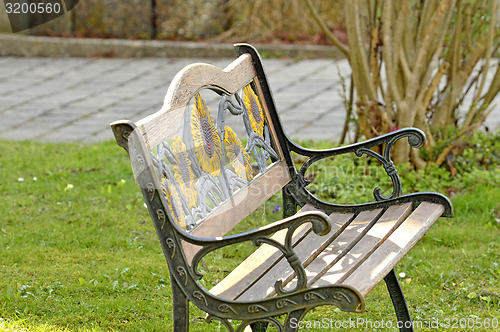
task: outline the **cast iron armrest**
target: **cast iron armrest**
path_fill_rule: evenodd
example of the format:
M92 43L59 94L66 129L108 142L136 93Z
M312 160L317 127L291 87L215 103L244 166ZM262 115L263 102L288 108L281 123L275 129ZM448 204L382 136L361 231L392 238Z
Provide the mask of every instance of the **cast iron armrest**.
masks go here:
M309 212L300 213L265 226L251 231L239 234L215 238L203 238L194 236L186 232L182 232L179 234L182 239L188 242L203 247L194 256L191 264L194 275L201 279L203 275L197 268L199 263L203 257L214 250L230 245L243 242L250 241L257 246L264 243L275 247L281 251L295 272L298 278L297 287L292 291L284 291L281 280L275 283L275 289L278 294L283 294L305 289L307 280L304 268L292 247L293 243L292 238L295 231L299 226L305 223L310 222L314 232L319 235L325 235L329 233L331 228L328 217L325 213L317 211L307 211ZM269 237L277 231L287 229L285 240L283 244Z
M374 198L378 201L399 197L402 193L402 184L396 168L391 158L391 150L394 144L400 139L407 137L410 145L415 148L420 148L425 144L426 140L424 132L416 128L404 128L375 138L343 147L329 149L317 150L308 149L300 146L289 139L290 150L296 152L297 154L310 157L302 166L299 171L300 178L303 179L308 168L315 162L325 158L347 153L354 153L359 157L365 154L372 156L380 162L391 179L393 184L393 191L390 196L386 197L382 196L379 187L375 188L374 193ZM382 153L380 154L370 149L376 146L382 146Z
M293 191L293 194L307 194L307 200L301 200L313 205L316 208L328 214L335 213L353 213L357 214L363 211L378 209L410 202L414 204L419 204L423 202L428 202L442 205L444 208L443 217L453 217L454 214L452 205L450 201L445 195L434 192L420 192L407 194L394 198L386 199L382 201L378 201L359 204L336 204L323 201L315 196L306 189L300 190L295 190L291 187L286 189Z

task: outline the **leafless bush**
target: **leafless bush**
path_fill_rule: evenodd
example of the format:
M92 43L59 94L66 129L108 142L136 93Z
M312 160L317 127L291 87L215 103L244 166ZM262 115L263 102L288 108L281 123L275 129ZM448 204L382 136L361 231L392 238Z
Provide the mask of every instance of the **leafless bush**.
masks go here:
M425 131L428 137L426 159L442 164L448 154L458 148L457 140L472 134L482 124L492 107L491 103L500 90L500 66L491 59L500 46L500 29L496 19L499 3L495 0L445 0L441 1L427 0L418 1L406 0L361 0L345 1L344 9L349 46L345 46L331 33L323 18L328 15L315 7L311 0L304 0L312 16L333 44L345 54L351 66L355 94L350 103L355 104L358 130L368 138L399 128L413 126ZM413 161L419 168L426 162L406 144L395 145L395 158L397 162ZM486 83L487 72L494 72L493 79Z

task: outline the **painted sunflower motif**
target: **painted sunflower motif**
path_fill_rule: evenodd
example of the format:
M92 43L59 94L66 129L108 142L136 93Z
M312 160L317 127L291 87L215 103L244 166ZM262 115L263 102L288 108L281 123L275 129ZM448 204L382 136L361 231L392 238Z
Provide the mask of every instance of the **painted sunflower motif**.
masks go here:
M255 132L262 136L263 136L264 122L265 119L261 104L258 97L248 84L244 89L244 101L247 111L248 109L251 125Z
M225 137L224 139L226 152L231 164L235 170L237 175L242 179L249 180L253 179L252 170L249 161L250 161L250 157L244 148L241 142L237 136L234 132L231 127L225 127Z
M195 150L195 153L202 169L202 170L215 176L219 175L220 171L222 154L220 137L216 129L216 127L207 107L199 93L195 94L195 103L192 110L191 121L191 130L193 138Z
M181 137L177 135L174 139L173 144L173 152L176 162L173 166L173 170L174 176L190 208L191 207L195 207L197 205L197 201L198 195L196 187L196 179L191 167L191 162L186 151L186 146L182 141Z
M162 178L162 191L165 196L167 200L169 210L174 219L175 222L184 229L186 229L186 221L184 212L182 206L182 202L178 192L170 182L166 178Z

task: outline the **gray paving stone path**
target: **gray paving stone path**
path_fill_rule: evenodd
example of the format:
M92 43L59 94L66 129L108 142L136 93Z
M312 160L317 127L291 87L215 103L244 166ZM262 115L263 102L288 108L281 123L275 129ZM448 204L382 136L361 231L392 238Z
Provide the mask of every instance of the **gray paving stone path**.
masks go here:
M169 84L174 75L185 66L194 62L206 62L224 68L232 59L145 59L35 58L0 57L0 138L11 140L33 140L59 142L68 141L91 142L113 138L109 126L112 121L125 118L135 121L160 109ZM342 86L341 74L348 79L349 67L346 61L320 60L264 59L264 64L284 128L291 137L338 139L341 133L345 115L341 96ZM495 130L500 124L500 102L497 98L497 105L485 124Z

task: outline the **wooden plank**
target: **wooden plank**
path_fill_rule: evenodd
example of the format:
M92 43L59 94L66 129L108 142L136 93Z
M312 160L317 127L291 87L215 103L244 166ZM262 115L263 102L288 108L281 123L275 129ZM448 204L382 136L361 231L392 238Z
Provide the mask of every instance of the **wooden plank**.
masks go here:
M234 299L263 275L273 266L276 264L283 255L277 248L267 244L263 244L220 282L209 291L214 295L226 299ZM292 238L292 242L294 245L302 239L311 230L311 223L307 223L300 226L295 232ZM284 245L287 228L277 232L271 238ZM316 210L312 205L306 204L298 213Z
M382 209L361 212L358 216L341 234L325 247L318 250L317 254L311 256L303 264L305 268L308 281L308 285L312 284L318 278L318 274L322 274L334 266L347 255L352 248L358 244L373 227L376 224L380 221L380 217L383 211ZM285 290L291 290L296 287L296 279L294 273L284 281L288 284ZM311 243L307 246L314 246L314 243Z
M151 149L167 138L175 135L182 124L182 119L185 109L189 102L196 92L205 87L210 87L222 90L229 94L233 94L238 90L250 83L256 75L250 54L245 54L239 57L223 70L212 65L199 63L190 65L186 67L176 75L170 85L165 98L163 106L159 111L138 121L136 124L143 136L147 147Z
M308 275L315 275L308 282L308 286L315 284L318 286L325 286L343 282L389 237L410 214L412 210L412 202L389 207L376 223L356 245L344 256L332 266L325 265L320 256L306 268Z
M243 293L254 286L263 276L268 274L271 269L275 270L275 266L283 260L283 255L281 251L272 246L266 245L268 247L272 248L273 256L270 261L261 262L264 263L258 267L254 265L252 266L247 265L239 271L240 273L237 278L241 279L239 286L235 284L236 291L229 292L223 295L225 297L231 294L230 299L235 300ZM354 216L353 214L330 214L330 223L333 233L336 229L345 228L343 226L348 224L350 220L352 220ZM313 233L307 233L300 231L299 236L294 236L294 248L301 244L304 238L303 234L309 238L312 234L316 237L321 237ZM261 253L258 250L248 258L252 262L259 262ZM300 211L309 211L314 209L307 205ZM311 227L307 224L304 230L309 231ZM252 274L249 273L250 269L259 271ZM226 287L232 287L230 284ZM240 286L244 284L244 288ZM325 238L329 238L326 235Z
M279 161L271 165L267 171L256 176L248 186L242 189L229 199L216 208L214 212L208 216L197 226L190 233L195 236L208 238L222 236L225 234L260 206L288 183L291 179L288 169L286 165L285 161ZM183 243L186 257L190 262L194 254L199 250L199 246Z
M367 260L350 276L343 283L349 285L355 288L363 295L367 295L408 252L424 235L444 211L443 205L426 202L422 202L415 210Z
M377 219L380 215L382 210L378 209L370 211L364 211L354 218L346 214L332 214L330 218L335 221L332 225L332 231L327 235L321 236L311 233L293 249L305 267L326 249L333 241L345 243L348 237L355 231L365 227L369 222ZM290 266L286 259L282 258L270 271L242 294L237 300L248 301L260 299L275 295L274 285L277 280L282 280L285 287L295 276L293 269ZM352 229L351 232L346 233L346 229Z

